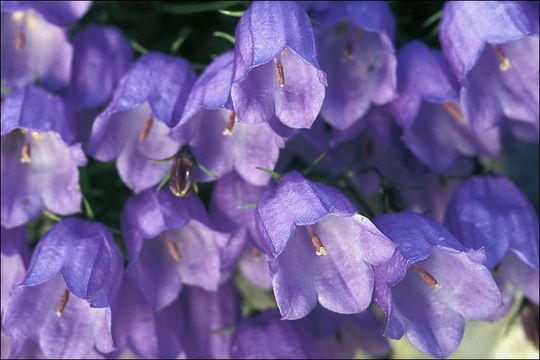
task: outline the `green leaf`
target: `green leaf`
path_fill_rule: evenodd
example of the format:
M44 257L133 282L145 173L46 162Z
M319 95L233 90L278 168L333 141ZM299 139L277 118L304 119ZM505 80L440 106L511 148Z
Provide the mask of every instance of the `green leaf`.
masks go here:
M431 16L426 20L424 22L421 26L425 28L428 27L440 20L440 19L442 16L442 9Z
M143 54L149 51L147 49L143 46L134 40L132 40L131 39L130 44L134 50L142 54Z
M244 11L236 11L224 10L222 9L218 11L221 13L221 14L233 17L241 17L244 13Z
M175 40L171 46L171 53L176 53L180 47L186 39L191 33L193 29L190 25L186 25L180 32L178 35L177 39Z
M256 167L256 169L260 170L266 173L272 177L275 181L279 181L281 178L281 174L278 173L272 170L260 167Z
M257 202L251 202L253 203L248 203L243 205L239 205L235 208L238 209L246 209L255 208L257 206Z
M62 220L62 218L46 209L43 210L43 215L47 218L53 221L58 222Z
M306 176L313 171L316 167L323 159L326 156L327 152L325 151L319 155L303 172L303 175Z
M235 37L232 35L224 32L216 31L214 33L213 31L213 36L222 38L230 42L234 45L235 43Z
M197 160L196 164L199 168L202 171L208 176L213 177L217 179L219 177L216 174L207 168L199 162Z
M225 9L244 3L244 1L215 1L213 2L203 2L195 4L161 4L160 8L162 11L173 14L191 14L204 12L221 10Z
M83 197L83 203L85 214L89 219L94 219L95 217L93 210L87 198Z

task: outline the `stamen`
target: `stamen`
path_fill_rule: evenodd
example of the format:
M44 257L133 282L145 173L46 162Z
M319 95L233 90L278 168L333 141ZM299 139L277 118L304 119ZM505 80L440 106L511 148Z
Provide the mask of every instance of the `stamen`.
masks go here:
M285 83L285 80L283 67L280 60L277 58L274 59L275 69L275 73L277 82L280 87L284 87Z
M169 189L174 195L178 197L182 197L186 196L190 193L193 183L193 173L194 161L190 154L186 152L182 152L174 158L173 163L171 169L171 173L169 183Z
M20 50L23 48L24 48L26 40L25 34L23 30L20 30L17 34L15 40L15 42L14 46L16 50Z
M176 244L173 240L169 239L167 239L167 247L169 252L171 256L175 262L180 262L181 258L181 254Z
M23 11L16 11L11 14L13 20L19 22L24 18L25 14Z
M441 286L437 281L429 272L424 269L420 267L416 266L415 269L416 270L423 281L432 287L432 289L437 289L441 287Z
M31 131L31 136L33 141L39 141L43 139L44 135L38 132L34 131L32 133Z
M68 289L66 288L65 288L63 293L58 304L56 309L56 313L57 317L61 317L69 299L70 293Z
M510 60L506 57L500 45L496 44L492 44L492 47L494 51L496 56L500 63L499 67L502 72L509 70L512 66Z
M261 257L261 254L259 250L255 249L253 249L252 253L253 257L254 257L258 259Z
M146 120L141 131L139 135L139 141L141 142L145 141L148 137L152 128L154 120L153 116L151 114Z
M345 63L349 61L350 60L354 59L353 46L352 42L348 41L345 46L344 52L343 53L342 62Z
M309 226L308 225L308 230L310 234L311 240L312 243L316 250L316 255L319 256L324 256L328 255L328 253L324 247L322 242L318 236L313 229Z
M21 155L20 162L23 163L30 163L31 161L31 156L30 158L31 152L31 142L28 140L26 140L23 145L22 149L21 150Z
M233 112L231 112L228 118L227 124L225 130L224 128L223 134L224 136L228 136L232 135L232 131L234 127L236 119L236 114L233 110Z
M463 114L458 106L453 103L449 102L445 102L447 103L443 103L443 107L453 118L459 122L463 123L465 119Z

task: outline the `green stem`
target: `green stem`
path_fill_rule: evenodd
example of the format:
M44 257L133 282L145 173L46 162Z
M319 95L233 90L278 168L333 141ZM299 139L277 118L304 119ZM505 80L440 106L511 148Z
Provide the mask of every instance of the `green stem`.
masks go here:
M205 12L210 11L214 11L226 9L244 3L244 1L217 1L213 2L204 2L196 4L186 4L182 5L176 4L161 4L161 10L168 13L180 15L181 14L191 14Z

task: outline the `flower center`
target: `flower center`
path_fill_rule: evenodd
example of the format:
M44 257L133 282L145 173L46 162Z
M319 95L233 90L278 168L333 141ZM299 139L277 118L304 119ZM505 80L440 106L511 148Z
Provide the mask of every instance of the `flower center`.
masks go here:
M168 250L170 255L175 262L180 262L180 261L182 258L180 251L175 242L169 238L166 241Z
M170 191L177 197L182 197L187 196L190 192L191 188L193 184L193 172L194 162L192 157L187 152L183 151L178 155L174 158L170 173L169 186Z
M315 248L316 252L315 252L317 256L324 256L329 255L327 251L324 247L322 242L316 233L311 226L307 226L308 231L310 235L312 244Z
M437 289L441 287L441 286L437 281L428 271L421 267L415 265L415 269L418 273L420 277L424 282L432 287L432 289Z
M275 58L274 61L274 66L276 79L279 86L279 87L283 88L285 84L285 79L283 66L279 58Z
M229 115L226 127L223 131L223 135L226 136L230 136L232 135L232 131L234 127L236 120L236 114L234 111L229 114Z
M502 72L509 70L512 66L510 61L506 56L499 44L491 44L491 45L500 64L499 67Z
M61 317L69 299L70 293L68 289L66 288L65 288L62 295L61 296L55 312L57 316L57 317Z
M146 120L140 133L139 134L139 141L141 142L145 141L148 137L152 128L154 120L153 116L151 114Z
M30 163L31 161L31 145L32 141L38 141L42 139L43 135L37 132L32 132L28 135L28 131L23 129L24 130L21 130L25 138L24 144L23 145L21 149L21 155L20 162L24 164L26 163Z
M463 123L465 119L463 114L460 109L457 105L451 102L445 102L447 103L443 103L443 108L456 120L461 123Z
M16 50L20 50L25 47L26 40L26 36L24 30L26 15L24 12L20 11L16 11L11 15L13 20L18 23L19 30L15 38L14 47Z

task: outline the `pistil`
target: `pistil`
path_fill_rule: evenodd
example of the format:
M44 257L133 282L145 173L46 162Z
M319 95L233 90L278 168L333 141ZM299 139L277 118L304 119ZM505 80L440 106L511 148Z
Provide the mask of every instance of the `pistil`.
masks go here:
M62 295L61 294L60 300L58 304L55 312L57 316L57 317L61 317L69 299L70 293L68 289L66 288L65 288Z

